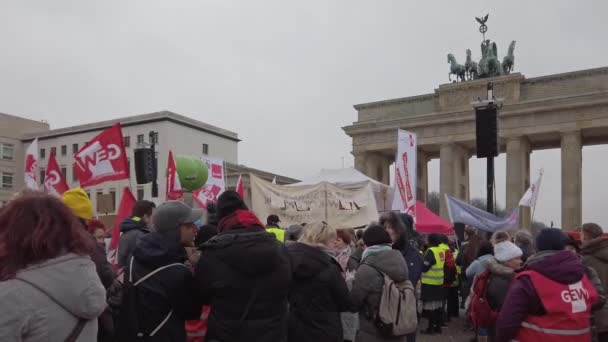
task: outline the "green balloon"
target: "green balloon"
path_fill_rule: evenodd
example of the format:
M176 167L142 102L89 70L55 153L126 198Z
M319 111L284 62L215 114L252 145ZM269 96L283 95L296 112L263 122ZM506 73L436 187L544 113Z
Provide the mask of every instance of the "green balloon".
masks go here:
M208 178L208 169L206 163L199 159L199 158L187 156L175 156L176 163L176 167L181 185L181 186L184 191L191 192L200 188L205 184Z

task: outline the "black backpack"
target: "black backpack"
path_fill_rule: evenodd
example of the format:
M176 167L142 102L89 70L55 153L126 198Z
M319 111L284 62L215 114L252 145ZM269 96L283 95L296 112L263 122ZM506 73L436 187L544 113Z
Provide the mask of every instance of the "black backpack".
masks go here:
M148 340L148 337L153 337L165 324L173 314L173 310L170 310L162 321L157 324L155 328L150 331L145 331L141 324L142 320L141 306L139 302L137 291L137 286L147 279L165 269L176 266L187 267L181 263L174 263L160 267L150 272L135 282L133 282L132 272L133 264L133 257L131 257L129 268L129 278L125 279L121 289L121 302L118 309L119 313L116 322L116 333L117 341L121 342L144 341Z

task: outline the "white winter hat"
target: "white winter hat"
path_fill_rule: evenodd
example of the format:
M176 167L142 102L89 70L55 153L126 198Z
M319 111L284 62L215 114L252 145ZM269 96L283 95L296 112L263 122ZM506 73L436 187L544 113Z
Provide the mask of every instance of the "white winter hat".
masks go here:
M517 246L513 243L509 241L502 241L504 242L497 243L494 247L494 255L497 261L501 262L505 262L522 256L523 254L522 250Z

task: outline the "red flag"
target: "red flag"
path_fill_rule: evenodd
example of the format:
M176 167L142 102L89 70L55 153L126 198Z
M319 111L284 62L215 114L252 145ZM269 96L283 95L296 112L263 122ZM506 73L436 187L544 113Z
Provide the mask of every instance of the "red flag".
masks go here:
M48 161L47 168L45 172L44 189L47 193L55 195L59 197L66 191L69 189L68 185L60 168L57 162L54 154L51 154Z
M121 126L119 122L110 128L102 132L85 145L79 152L74 155L74 169L80 182L80 186L84 188L90 187L108 181L113 181L125 179L129 179L129 174L128 163L123 141Z
M118 248L120 239L120 223L125 219L131 215L132 209L136 202L135 198L128 187L124 187L123 193L114 223L111 241L108 249L107 258L112 265L116 265L117 255Z
M236 185L236 192L240 195L243 200L244 198L244 186L242 178L242 176L240 175Z
M183 198L183 192L176 168L176 163L172 151L169 151L168 164L166 186L166 196L167 200L178 200Z

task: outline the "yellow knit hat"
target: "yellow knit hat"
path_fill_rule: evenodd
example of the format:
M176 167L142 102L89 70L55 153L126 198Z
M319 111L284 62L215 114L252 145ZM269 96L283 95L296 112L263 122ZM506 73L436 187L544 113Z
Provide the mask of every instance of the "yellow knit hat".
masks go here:
M74 215L85 220L89 220L93 218L93 207L86 192L82 188L78 187L77 188L71 189L65 192L62 197L62 202L69 208L70 208Z

